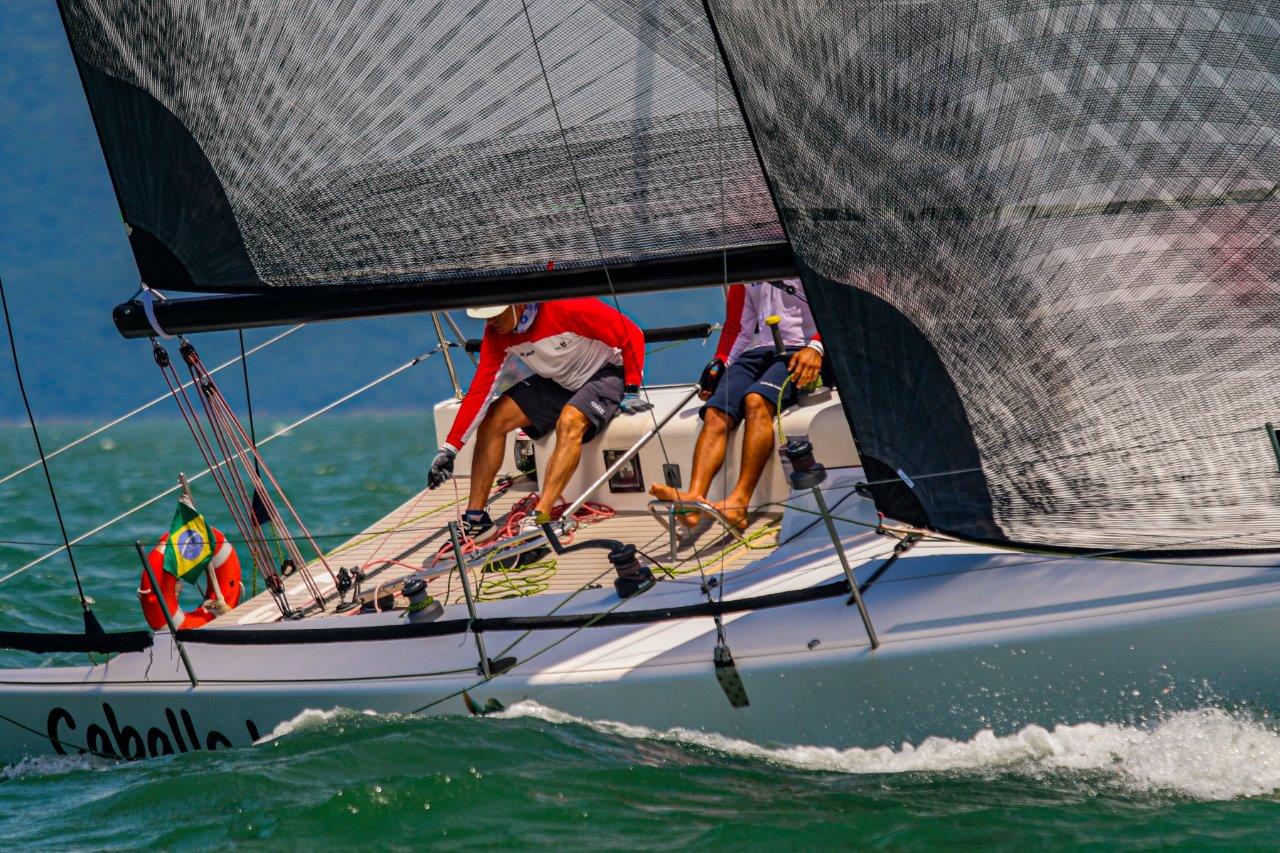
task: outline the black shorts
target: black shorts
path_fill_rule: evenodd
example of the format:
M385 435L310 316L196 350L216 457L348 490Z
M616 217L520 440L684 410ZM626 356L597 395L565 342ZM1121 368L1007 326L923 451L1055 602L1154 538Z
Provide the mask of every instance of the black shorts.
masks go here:
M505 392L518 406L533 425L524 429L534 440L554 432L559 416L566 405L572 406L587 417L589 425L583 439L584 443L591 440L617 413L624 393L624 376L622 368L612 365L605 365L594 374L576 391L567 389L553 380L537 375L529 377Z

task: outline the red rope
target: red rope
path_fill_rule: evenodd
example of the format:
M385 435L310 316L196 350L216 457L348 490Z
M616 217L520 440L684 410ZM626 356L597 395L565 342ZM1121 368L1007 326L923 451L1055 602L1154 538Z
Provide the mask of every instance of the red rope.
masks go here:
M503 523L496 526L490 535L481 540L461 536L463 557L499 541L517 535L523 520L534 513L540 497L536 492L525 496L512 505ZM586 502L573 513L573 519L581 525L597 523L616 516L616 510L602 503ZM433 566L445 559L453 559L453 545L450 541L441 546L432 562ZM561 502L554 507L550 514L553 521L560 520L568 506L568 502ZM570 532L559 538L564 545L572 542L574 533Z

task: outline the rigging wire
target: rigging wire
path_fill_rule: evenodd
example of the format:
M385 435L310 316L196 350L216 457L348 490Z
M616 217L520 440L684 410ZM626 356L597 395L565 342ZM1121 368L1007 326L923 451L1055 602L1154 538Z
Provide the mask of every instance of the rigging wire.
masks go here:
M621 314L621 306L600 241L599 236L577 167L543 59L529 11L527 0L522 0L526 19L565 151L600 260L615 308ZM716 153L719 169L719 205L722 232L725 224L726 209L724 202L724 164L721 143L721 120L718 66L713 59L712 82L716 119ZM722 284L727 295L728 282L727 253L722 250ZM659 429L656 436L665 462L670 464L670 457ZM723 595L723 577L726 555L721 553L719 593ZM704 563L699 561L698 570L703 580L703 588L711 598L704 571ZM656 410L651 408L649 412L656 431L658 427ZM728 472L722 465L726 487ZM723 639L723 627L718 625L718 633Z
M6 296L2 278L0 278L0 306L3 310L5 324L18 385L32 433L38 452L68 560L72 572L83 613L86 633L102 633L103 629L93 614L84 592L51 475L44 452L39 433L29 401L21 369Z
M1072 560L1114 561L1118 559L1140 560L1145 564L1163 564L1175 567L1190 566L1212 568L1261 568L1258 563L1237 563L1200 559L1181 559L1174 557L1155 558L1143 556L1154 549L1150 546L1103 549L1074 553L1037 549L1030 546L970 540L926 529L913 527L894 528L842 516L832 512L832 520L873 531L882 530L892 535L900 533L918 536L924 540L972 545L1013 554L1021 554L1038 558L1015 563L1006 562L979 569L967 568L964 572L1035 565ZM1280 528L1261 532L1223 533L1164 543L1163 549L1221 543L1249 536L1263 536L1280 535ZM770 504L808 515L821 516L817 510L783 501ZM825 487L830 490L854 491L850 483Z
M170 398L171 394L167 393L159 396L102 425L47 454L45 459L51 459L89 440ZM249 355L253 355L301 329L306 324L298 324L257 345L246 351L241 347L242 352L241 356L228 359L208 372L215 374ZM0 485L41 465L40 459L36 459L0 478ZM191 384L189 380L181 386L186 389Z
M356 537L367 537L357 542L348 542L339 549L329 552L328 556L333 556L350 548L406 526L413 521L432 514L441 508L425 512L396 526L371 532L366 528L313 533L315 539L352 539ZM0 546L27 547L56 547L58 542L41 540L0 538ZM125 540L90 543L75 543L81 548L134 548L134 540ZM688 344L692 339L668 343L648 350L649 355ZM276 543L284 541L285 537L267 536L255 537L266 543ZM164 395L161 399L169 399L171 395ZM445 506L453 506L452 501ZM254 350L250 350L248 354L253 354ZM39 466L39 459L34 464ZM52 458L52 452L47 458Z
M713 40L710 56L712 64L712 80L716 118L716 152L719 169L719 205L721 220L721 232L725 233L727 212L725 202L725 189L724 185L725 169L721 121L721 92L719 78L719 56L715 49ZM729 301L730 285L728 278L727 251L722 251L722 287L727 315ZM718 599L723 602L724 580L727 552L722 551L720 556L717 586ZM722 459L721 471L723 476L722 485L726 499L729 495L728 486L728 471ZM718 617L716 621L719 638L723 639L725 635L722 621ZM700 559L699 571L705 589L705 577ZM726 435L726 454L732 444ZM726 374L721 381L729 381ZM732 390L731 386L727 386L729 394ZM721 335L725 334L722 327ZM707 599L711 598L708 592Z
M621 305L585 191L549 77L529 8L528 0L520 0L526 21L565 153L606 280L615 309L622 315ZM720 149L720 121L718 81L718 68L713 68L713 84L716 108L717 132L717 155L721 165L720 206L723 226L724 207L723 200L723 156ZM664 462L670 464L671 458L660 430L655 409L651 406L649 412ZM722 252L722 267L724 271L724 284L727 289L727 254ZM717 619L717 629L719 637L723 642L723 627ZM710 590L703 575L703 587L710 599ZM723 579L724 565L722 556L720 574ZM703 565L699 562L699 572L703 573ZM721 595L724 586L720 582ZM648 391L646 387L645 395L648 399Z
M522 660L519 664L524 664L544 654L615 611L629 599L621 599L604 611L593 615L590 620L537 650ZM480 678L465 688L453 691L409 712L415 715L484 685L513 670L504 672L497 673L491 678ZM500 659L531 634L533 630L526 630L497 655ZM583 591L590 588L588 584L568 595L549 612L554 613ZM436 673L428 673L423 675L461 674L475 670L470 668L464 670L452 670ZM0 717L5 721L23 728L28 728L19 722L8 718ZM841 519L860 526L874 527L852 519ZM886 579L883 583L892 583L894 579ZM376 680L381 677L374 677L368 680ZM602 578L607 571L596 578ZM393 676L399 678L404 676Z
M242 375L246 401L250 438L253 451L255 471L260 472L260 464L256 453L257 447L256 430L251 391L251 386L248 371L243 329L237 329L241 355ZM216 368L208 373L210 377L216 372Z
M242 375L245 394L254 466L256 473L261 476L259 458L257 454L258 447L256 435L256 429L252 402L251 389L246 358L243 329L237 329L238 338L241 355ZM256 596L258 589L257 581L259 576L259 572L250 572L252 580L251 597ZM214 371L210 371L211 377Z
M350 539L364 535L370 539L383 535L387 530L371 531L363 529L350 531L339 531L312 534L316 539ZM78 543L77 551L89 548L109 549L134 547L134 540L113 540L93 543ZM43 540L28 540L0 539L0 546L25 547L52 547L61 544L55 541ZM286 537L273 537L260 537L261 541L271 543L282 542ZM359 542L351 542L342 548L330 553L331 555L363 543ZM240 539L231 536L227 538L234 543L241 543ZM437 511L433 510L422 514L416 518L424 517ZM392 528L393 532L399 528Z
M522 8L548 95L549 101L560 135L563 147L587 222L614 306L619 315L619 324L623 334L621 339L626 340L624 317L608 263L578 169L549 77L537 35L531 17L528 0L521 0ZM648 409L658 443L665 463L670 464L670 458L660 431L655 408ZM648 400L648 390L644 383L642 374L640 386ZM644 358L642 353L637 356Z
M261 447L341 405L384 382L427 360L439 350L431 350L412 359L332 401L319 409L275 431L258 443ZM66 545L55 548L1 577L1 585L62 552L68 545L76 545L145 508L179 491L181 486L175 485L157 494L69 541ZM188 478L188 483L194 482L211 473L209 468Z
M618 301L616 292L613 291L612 283L610 279L610 289L613 294L615 305ZM960 472L944 472L933 476L943 476L947 473L962 473ZM70 543L68 542L66 546L67 552L70 557ZM247 377L247 367L246 370L246 396L248 396ZM605 270L606 278L610 277L609 276L608 269L606 265ZM727 280L727 257L725 263L726 271L725 276ZM528 14L528 9L526 3L525 12L527 18ZM546 75L546 70L544 65L543 69L544 79ZM66 539L66 533L64 528L63 535L65 541ZM540 53L539 55L539 61L541 65L542 59ZM718 107L717 108L717 121L719 120ZM251 425L252 427L252 414L250 410ZM565 132L562 125L561 130L562 134ZM597 237L597 247L599 250L599 242ZM50 488L52 493L52 483L50 480ZM557 121L559 121L558 110L557 112ZM663 446L664 457L665 455L665 446ZM48 474L47 465L46 467L46 477ZM243 335L242 337L242 352L243 350ZM583 198L584 205L585 207L585 195ZM594 226L592 226L593 234L594 236ZM548 87L550 90L550 85L548 80ZM581 193L581 185L579 185L579 189ZM531 32L532 30L532 24L530 23ZM877 481L880 482L891 482L889 481ZM15 354L15 365L16 363L16 352ZM968 469L971 470L981 470L979 469ZM575 179L576 177L576 167L575 169ZM29 407L28 408L28 414L30 414ZM32 425L34 431L34 421ZM536 36L535 38L535 47L536 45ZM56 505L56 497L55 499L55 507ZM723 590L723 585L720 589ZM588 211L588 218L590 215ZM25 392L24 394L24 401L25 399ZM74 569L74 562L73 564L73 571ZM11 343L12 341L12 334L11 337ZM924 476L930 476L928 475L921 475ZM6 309L6 315L7 313L7 307ZM42 456L42 462L43 460L43 454ZM722 574L723 572L723 566L722 568ZM716 141L719 143L719 140ZM567 139L566 144L567 146ZM661 444L661 437L660 442ZM726 476L727 478L727 471ZM545 651L546 649L542 650ZM717 93L718 96L718 90ZM6 318L7 321L7 315ZM37 440L38 443L38 437ZM78 583L78 577L77 580Z
M1247 427L1242 429L1212 434L1202 434L1185 438L1134 444L1117 447L1104 447L1092 450L1021 459L1003 463L990 462L980 466L917 473L901 472L899 476L865 480L863 485L870 486L900 484L908 485L908 481L901 475L905 473L911 482L957 476L966 474L1013 469L1024 470L1036 465L1076 461L1081 459L1112 454L1123 454L1183 444L1194 444L1216 439L1236 438L1258 433L1258 427ZM1129 550L1153 550L1145 546Z
M1142 555L1158 548L1151 545L1129 548L1067 553L993 542L974 542L979 545L1013 553L1042 556L1041 560L1027 562L1041 563L1072 559L1112 559L1136 554L1144 563L1189 566L1253 568L1255 563L1224 562L1218 559L1153 558ZM134 513L179 490L181 486L174 486L134 507L112 520L71 540L71 544L83 548L133 548L133 541L87 543L85 540ZM1280 534L1278 529L1272 531L1223 534L1165 543L1160 548L1190 546L1254 535ZM310 420L330 410L358 393L360 389L264 438L262 444L268 443ZM43 562L61 552L64 547L55 542L36 540L0 539L0 545L20 547L59 547L41 557L35 563ZM347 539L357 536L376 537L388 531L357 530L314 534L316 538ZM955 536L912 527L911 532L928 539L962 542L970 541ZM816 511L784 501L773 501L761 505L758 509L774 506L816 516ZM832 513L833 520L868 529L874 529L881 526ZM819 487L826 491L847 491L853 487L844 483ZM912 479L945 475L952 472L939 472L935 474L922 474ZM896 477L869 483L899 482ZM189 478L189 482L206 475L207 470ZM274 537L264 537L264 542L276 541ZM26 566L16 572L21 573L32 566ZM0 577L0 584L10 577ZM971 469L960 469L960 474Z
M764 157L751 122L747 120L746 127L760 162L763 175L770 190L784 233L788 233L788 243L795 243L790 239L787 218L781 215L782 206L778 202L777 190L765 164ZM1230 72L1219 80L1218 93L1229 98L1241 109L1246 112L1250 111L1248 103L1234 90L1229 85L1231 79L1241 67L1240 59L1246 48L1240 47L1229 64ZM711 26L714 39L725 60L726 68L729 68L728 52L720 34L716 19L708 3L704 1L704 8ZM1250 146L1264 130L1261 125L1248 140L1249 144L1241 145L1239 154L1229 162L1233 165L1243 161L1248 152L1252 150ZM919 479L930 477L942 477L983 471L982 466L920 475ZM1176 249L1184 248L1195 239L1196 229L1187 227L1184 235L1172 245ZM1185 57L1193 64L1203 63L1212 46L1205 43L1194 55ZM1178 207L1178 215L1195 224L1200 224L1202 218L1190 213L1185 207ZM741 93L733 80L730 71L730 82L744 117L746 112ZM1029 463L1017 462L990 466L996 468L1016 468L1044 460L1033 460ZM1003 90L997 112L1008 106L1003 99L1015 88L1007 84ZM1255 202L1250 211L1255 212L1272 199L1269 193ZM1119 551L1098 553L1132 553L1152 550L1150 545ZM872 481L869 485L903 482L903 477ZM1068 267L1063 267L1050 276L1049 284L1055 283L1057 277L1067 271ZM1211 537L1180 544L1200 544L1217 540L1221 537ZM1033 271L1041 272L1049 261L1047 254ZM1010 84L1008 75L1000 75L1001 82ZM1229 538L1237 538L1254 534L1237 534ZM1105 450L1095 452L1117 452ZM1015 151L1009 156L1017 156ZM917 479L913 474L912 480Z
M591 619L535 651L518 663L522 665L540 656L573 637L615 611L624 604L637 599L657 586L654 584L629 598L621 598L603 611L592 615ZM515 667L495 674L490 678L482 678L469 686L445 695L409 712L413 714L417 714L448 701L513 671ZM610 567L568 595L549 610L547 615L552 615L583 592L594 587L603 578L614 570ZM500 659L533 633L533 629L527 629L495 656ZM724 630L717 618L717 635L723 640ZM723 585L721 585L721 600L723 595Z
M525 664L570 639L627 603L635 601L657 585L653 584L629 598L621 598L603 611L596 614L584 624L573 629L519 661L518 666ZM482 678L470 686L445 695L409 712L411 714L417 714L485 684L512 671L517 667L496 674L489 678ZM528 630L500 653L499 658L530 634L532 630ZM550 612L567 603L567 599ZM600 576L612 572L612 567ZM579 593L587 587L578 589Z
M186 390L181 387L181 381L166 350L153 337L152 341L153 355L178 409L193 438L194 442L215 482L220 493L225 499L230 489L229 477L234 475L234 467L224 468L220 460L229 460L226 454L220 454L204 427ZM242 537L252 556L255 569L266 574L271 567L269 553L254 540L249 520L241 507L228 501L228 509ZM204 393L202 388L199 396L203 399Z
M292 517L303 535L315 551L320 562L336 584L336 579L321 550L311 537L309 531L270 468L263 461L260 469L265 478L259 477L248 463L249 455L261 462L260 455L249 449L250 440L229 404L205 369L193 346L186 351L186 360L193 376L198 378L204 391L201 398L212 428L229 450L240 463L277 530L285 530L283 518L266 488L267 482ZM297 548L297 537L287 537L283 545L299 569L308 564ZM232 466L230 470L246 503L243 508L252 514L252 501L244 484L240 480L238 467ZM309 572L304 574L304 580L318 603L322 605L322 596L312 581Z
M456 346L467 355L473 366L473 368L478 366L478 359L477 354L470 352L466 347L466 339L457 323L453 318L449 311L443 311L442 313L447 324L450 328L456 340Z

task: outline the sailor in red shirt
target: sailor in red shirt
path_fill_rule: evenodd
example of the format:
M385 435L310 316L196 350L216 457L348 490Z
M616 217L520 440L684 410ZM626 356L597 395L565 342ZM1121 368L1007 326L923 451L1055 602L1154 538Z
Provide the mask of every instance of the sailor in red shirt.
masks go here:
M596 298L581 298L538 303L493 306L468 310L469 316L486 320L478 367L451 430L431 466L427 486L434 489L452 477L454 457L469 437L475 433L469 504L463 519L464 532L474 538L494 524L483 508L502 462L508 432L521 428L535 439L555 431L557 444L542 476L542 488L535 516L529 516L528 525L546 522L580 460L582 443L591 440L620 410L632 414L652 407L638 397L644 362L644 333L619 311Z
M740 421L746 422L738 480L724 500L713 505L729 522L745 528L750 500L774 449L774 418L780 406L784 410L797 402L799 391L817 382L822 365L824 349L799 279L731 285L728 293L726 318L715 357L702 374L699 397L707 402L701 413L704 424L695 447L689 491L681 491L664 484L651 484L650 493L661 500L693 504L704 503L713 479L723 465L729 437ZM765 320L776 316L784 353L778 356ZM698 524L700 514L686 509L683 522L691 526Z

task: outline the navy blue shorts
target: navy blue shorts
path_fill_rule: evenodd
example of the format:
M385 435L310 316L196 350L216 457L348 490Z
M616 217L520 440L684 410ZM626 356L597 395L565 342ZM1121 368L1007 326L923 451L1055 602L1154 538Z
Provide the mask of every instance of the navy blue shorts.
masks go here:
M798 390L794 382L786 382L788 375L787 365L792 354L798 351L800 347L788 348L784 356L779 357L771 346L753 348L741 354L729 365L712 395L700 411L704 418L706 408L715 408L727 413L735 424L740 421L746 396L751 393L761 394L776 410L780 391L782 392L781 409L785 410L798 402Z
M605 365L594 374L576 391L567 389L553 380L538 375L530 376L504 393L515 402L531 423L524 431L534 439L555 432L557 422L564 407L570 405L582 412L590 422L582 442L587 443L617 414L624 391L624 376L622 368L612 365Z

